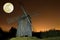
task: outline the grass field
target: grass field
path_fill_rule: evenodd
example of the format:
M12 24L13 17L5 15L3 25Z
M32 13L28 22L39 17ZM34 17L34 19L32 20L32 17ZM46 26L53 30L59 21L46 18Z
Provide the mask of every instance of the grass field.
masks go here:
M41 39L34 37L15 37L17 38L13 38L9 40L60 40L60 37L53 37Z
M38 38L34 37L18 37L10 39L11 40L40 40Z

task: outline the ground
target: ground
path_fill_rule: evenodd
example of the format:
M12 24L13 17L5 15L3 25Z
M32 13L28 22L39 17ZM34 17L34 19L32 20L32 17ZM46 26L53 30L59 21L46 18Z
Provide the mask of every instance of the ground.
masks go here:
M10 39L11 40L38 40L38 38L34 37L18 37Z
M15 37L17 38L12 38L9 40L60 40L60 37L53 37L41 39L34 37Z

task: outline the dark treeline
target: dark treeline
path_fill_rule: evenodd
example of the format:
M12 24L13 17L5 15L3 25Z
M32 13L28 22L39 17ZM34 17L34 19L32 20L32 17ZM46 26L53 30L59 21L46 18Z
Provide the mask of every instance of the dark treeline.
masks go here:
M48 30L50 31L42 32L33 32L33 34L32 35L38 38L42 38L53 37L60 37L60 30Z
M5 32L0 29L0 40L8 40L10 38L15 37L16 33L16 29L14 28L10 28L12 29L8 32Z
M60 30L48 30L50 31L42 32L32 32L32 36L34 37L41 38L54 37L60 37ZM0 29L0 40L7 40L13 37L16 37L16 31L18 31L14 28L10 28L12 29L8 32L5 32Z

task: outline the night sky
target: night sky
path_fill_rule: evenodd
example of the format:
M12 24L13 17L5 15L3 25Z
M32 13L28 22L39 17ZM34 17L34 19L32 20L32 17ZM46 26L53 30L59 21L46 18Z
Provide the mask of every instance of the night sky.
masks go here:
M31 16L32 26L32 30L36 32L42 31L46 31L51 29L55 29L60 30L60 1L56 0L23 0L21 1L24 5L25 9L30 16ZM17 28L18 25L16 24L18 24L17 21L14 22L10 24L7 23L7 19L10 18L14 19L15 17L23 15L22 14L22 12L20 8L20 4L19 0L0 0L0 29L1 27L3 31L8 31L12 28L11 27ZM9 2L13 3L14 7L14 9L12 13L8 14L3 11L3 5L6 3Z

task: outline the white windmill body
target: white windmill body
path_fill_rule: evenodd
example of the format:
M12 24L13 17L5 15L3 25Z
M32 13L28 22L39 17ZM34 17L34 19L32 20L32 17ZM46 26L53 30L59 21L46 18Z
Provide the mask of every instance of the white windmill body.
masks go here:
M32 36L32 32L31 23L28 22L31 21L31 20L28 21L27 16L28 18L30 17L23 14L23 16L21 18L18 22L17 34L15 35L19 37L20 36Z
M31 20L30 16L26 13L23 7L24 6L21 6L22 12L23 10L23 15L21 17L18 21L18 25L16 37L17 35L18 37L21 36L32 36L32 31L31 24Z

